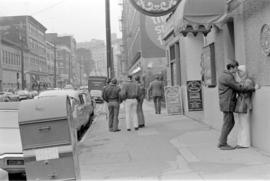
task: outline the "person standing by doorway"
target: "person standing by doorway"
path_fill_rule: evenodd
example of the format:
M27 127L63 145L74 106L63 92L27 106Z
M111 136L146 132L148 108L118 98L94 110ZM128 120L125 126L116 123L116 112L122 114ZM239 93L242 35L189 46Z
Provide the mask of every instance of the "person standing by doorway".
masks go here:
M115 79L112 79L110 84L104 88L103 95L102 94L103 99L107 102L109 115L109 131L113 132L117 132L121 130L118 127L119 122L118 115L119 117L120 100L120 96L119 94L121 90L119 86L117 86L117 79L113 78Z
M226 65L227 70L224 71L219 78L218 87L219 99L220 109L223 113L223 125L221 130L221 134L219 140L218 148L222 150L230 150L234 149L234 148L227 144L227 138L235 124L234 116L233 112L235 111L236 103L236 93L239 92L252 92L256 90L253 88L246 87L235 81L234 75L238 70L238 62L235 61Z
M139 97L137 107L137 113L139 128L141 128L145 127L145 119L143 111L143 103L146 93L146 91L143 84L141 83L140 76L136 76L135 79L135 80L139 86Z
M123 83L120 95L121 99L125 101L125 107L126 121L126 125L127 131L131 131L131 127L130 124L132 121L135 130L137 130L139 129L138 124L138 120L137 115L136 113L139 96L139 87L137 83L132 80L132 75L129 75L127 81Z
M155 109L155 113L157 114L161 114L161 101L163 94L164 91L163 84L159 79L159 77L160 76L156 75L155 80L154 80L150 83L147 93L148 91L148 97L152 97L153 99Z

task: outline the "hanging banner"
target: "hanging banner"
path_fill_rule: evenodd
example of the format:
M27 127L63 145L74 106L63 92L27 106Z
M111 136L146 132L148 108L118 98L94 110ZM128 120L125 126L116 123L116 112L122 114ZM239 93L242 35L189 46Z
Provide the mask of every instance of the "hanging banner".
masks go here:
M173 11L181 1L182 0L130 0L131 4L139 11L144 14L150 16L162 16L167 14Z
M168 86L164 88L165 97L167 113L170 115L183 114L183 109L181 95L181 90L179 86Z
M187 81L187 92L188 106L188 110L191 111L203 111L203 105L202 94L202 90L201 81L199 80L196 80L192 81Z

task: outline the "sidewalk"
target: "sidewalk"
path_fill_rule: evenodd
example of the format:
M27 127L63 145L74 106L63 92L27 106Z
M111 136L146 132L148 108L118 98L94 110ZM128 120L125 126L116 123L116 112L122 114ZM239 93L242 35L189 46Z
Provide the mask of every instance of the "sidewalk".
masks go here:
M167 115L163 109L161 115L154 114L152 103L144 102L144 109L146 120L146 127L136 131L132 130L131 132L126 131L123 110L121 110L120 119L120 126L121 131L116 133L108 132L107 122L104 115L99 115L94 122L79 145L80 155L80 167L82 180L110 179L125 180L129 179L136 180L149 180L192 179L198 180L221 179L270 179L270 158L257 151L253 148L247 149L240 149L229 151L223 151L216 148L219 132L208 127L208 126L180 115L174 116Z

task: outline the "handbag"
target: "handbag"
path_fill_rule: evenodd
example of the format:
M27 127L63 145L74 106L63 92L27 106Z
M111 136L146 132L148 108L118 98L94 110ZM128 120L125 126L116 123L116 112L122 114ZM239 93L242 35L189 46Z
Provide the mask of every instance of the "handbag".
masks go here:
M241 95L237 97L236 105L235 110L234 112L237 113L247 113L248 108L248 104L247 106L245 99L243 95Z

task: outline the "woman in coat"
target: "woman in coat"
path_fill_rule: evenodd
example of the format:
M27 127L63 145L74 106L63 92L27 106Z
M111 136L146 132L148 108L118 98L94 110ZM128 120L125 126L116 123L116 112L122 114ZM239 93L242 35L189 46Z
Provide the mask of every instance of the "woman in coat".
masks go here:
M252 94L251 92L247 93L238 93L236 105L235 109L235 113L237 113L239 128L237 134L237 144L236 148L246 148L250 147L250 125L249 114L252 109L252 104L251 100ZM241 84L245 87L253 88L255 87L255 83L249 78L247 73L246 68L243 64L238 67L238 71L235 78L237 82Z

